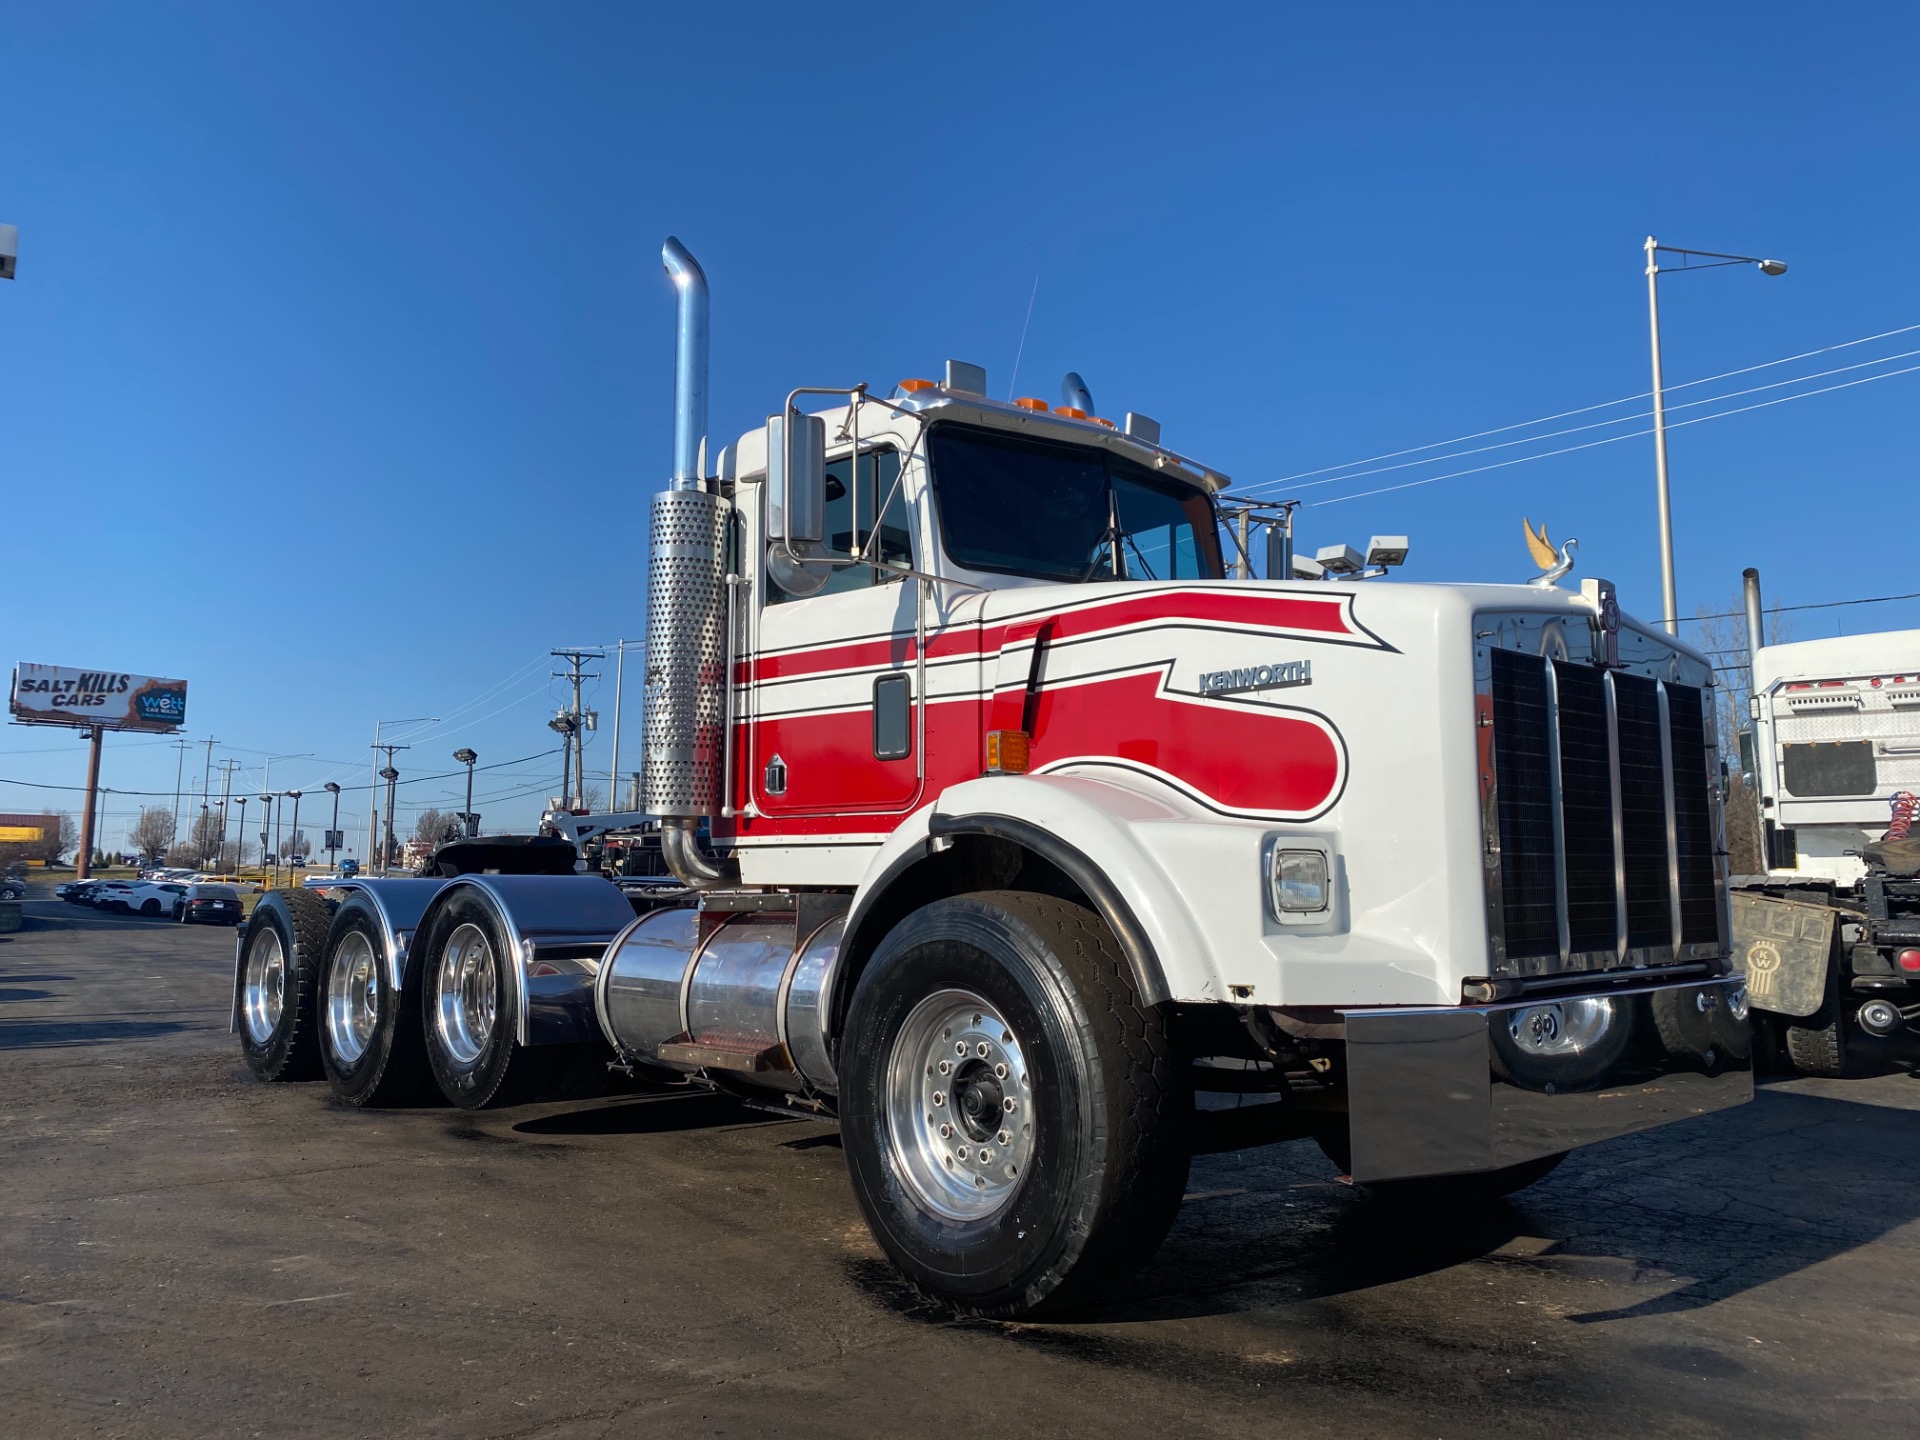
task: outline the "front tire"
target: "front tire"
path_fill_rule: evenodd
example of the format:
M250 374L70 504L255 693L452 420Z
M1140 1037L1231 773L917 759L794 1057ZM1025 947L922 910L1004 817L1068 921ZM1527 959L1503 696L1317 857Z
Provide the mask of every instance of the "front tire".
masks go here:
M242 944L240 983L240 1032L244 1059L256 1075L267 1081L315 1079L321 1075L314 1011L314 983L332 915L324 901L311 892L291 891L257 907Z
M536 1097L552 1079L555 1061L550 1047L535 1049L517 1045L518 990L509 967L518 964L516 953L492 909L472 892L453 895L436 913L418 953L420 1010L427 1059L433 1078L449 1102L467 1110L514 1105Z
M327 942L327 956L317 986L320 1003L319 1038L323 1067L332 1092L348 1104L360 1107L388 1107L416 1101L427 1088L426 1052L420 1030L417 992L411 999L391 984L383 957L384 943L373 917L357 906L350 906L337 915Z
M1125 957L1108 927L1087 907L1052 897L1013 892L990 892L936 902L910 915L884 939L856 987L841 1048L842 1139L855 1193L877 1241L911 1282L935 1300L967 1314L1004 1317L1079 1303L1141 1266L1159 1246L1177 1213L1189 1162L1181 1130L1187 1099L1162 1012L1141 1002Z

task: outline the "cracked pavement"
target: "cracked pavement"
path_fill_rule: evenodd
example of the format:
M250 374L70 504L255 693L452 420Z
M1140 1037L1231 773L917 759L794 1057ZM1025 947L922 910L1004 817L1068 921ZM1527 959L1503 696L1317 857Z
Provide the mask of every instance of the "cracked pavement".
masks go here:
M1344 1189L1311 1143L1203 1157L1180 1220L1158 1259L1111 1304L1044 1323L988 1324L932 1313L895 1280L859 1221L832 1128L689 1093L646 1094L471 1115L441 1108L361 1114L331 1103L323 1086L256 1083L226 1031L232 933L105 917L30 898L25 930L0 939L0 1436L565 1436L1179 1433L1183 1436L1907 1436L1920 1384L1920 1081L1897 1067L1862 1080L1769 1083L1752 1106L1578 1153L1536 1188L1461 1222L1385 1213Z

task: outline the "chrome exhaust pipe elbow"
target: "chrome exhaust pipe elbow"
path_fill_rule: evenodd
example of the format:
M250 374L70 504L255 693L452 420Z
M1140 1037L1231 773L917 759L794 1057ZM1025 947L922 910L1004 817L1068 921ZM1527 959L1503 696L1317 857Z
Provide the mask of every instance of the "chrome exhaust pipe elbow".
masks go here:
M684 884L695 890L713 889L737 883L737 869L729 862L715 862L700 850L696 834L698 819L690 817L663 817L661 821L661 846L663 859L671 873Z
M674 443L671 489L696 489L701 482L700 465L708 422L710 300L707 280L698 262L676 238L668 237L663 246L662 261L678 292L675 374Z

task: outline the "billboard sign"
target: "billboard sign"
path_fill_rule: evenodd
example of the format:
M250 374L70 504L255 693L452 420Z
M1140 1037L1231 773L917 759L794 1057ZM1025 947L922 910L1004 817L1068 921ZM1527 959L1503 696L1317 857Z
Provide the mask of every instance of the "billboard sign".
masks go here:
M185 681L118 672L85 671L63 667L21 663L15 669L9 708L18 723L52 724L120 730L167 732L184 726L187 685Z

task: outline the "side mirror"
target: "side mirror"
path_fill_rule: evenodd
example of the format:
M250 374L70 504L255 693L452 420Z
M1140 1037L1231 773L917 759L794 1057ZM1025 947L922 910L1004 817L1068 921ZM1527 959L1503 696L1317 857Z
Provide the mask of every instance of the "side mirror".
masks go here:
M831 567L817 562L823 551L827 481L825 470L825 420L790 411L768 418L766 430L767 450L767 565L770 579L790 596L803 597L818 593L831 577Z
M767 420L767 452L768 540L784 543L798 554L807 546L817 546L824 538L826 494L825 451L825 421L821 418L790 411Z

